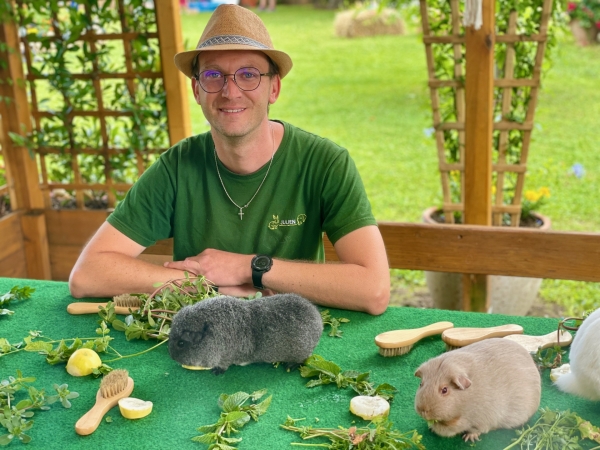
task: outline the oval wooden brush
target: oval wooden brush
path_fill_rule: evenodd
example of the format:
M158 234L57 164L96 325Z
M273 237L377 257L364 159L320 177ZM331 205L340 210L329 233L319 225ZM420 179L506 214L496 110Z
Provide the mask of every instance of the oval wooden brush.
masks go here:
M130 310L136 310L140 308L141 304L139 297L126 294L117 296L112 299L115 305L114 309L116 314L130 315ZM106 307L107 302L102 303L90 302L77 302L67 305L67 312L74 315L98 313L100 307Z
M461 328L454 328L446 330L442 333L442 339L446 344L447 350L450 350L461 347L486 339L496 337L504 337L513 334L523 334L523 327L515 324L508 324L494 327L474 328L465 327Z
M528 352L537 352L539 348L544 349L558 345L562 347L570 345L573 339L572 335L567 330L561 330L559 336L557 331L554 331L545 335L538 336L524 335L513 335L505 336L505 339L510 339L522 345Z
M382 333L375 337L375 343L379 348L379 353L385 357L398 356L409 352L412 348L413 344L425 337L441 333L446 330L455 326L450 322L438 322L424 327L413 329L396 330Z
M104 376L100 384L100 387L96 396L96 403L88 412L79 419L75 425L76 432L80 435L88 435L92 433L96 430L105 414L112 408L117 405L119 400L126 397L129 397L133 390L134 386L134 382L132 378L128 376L128 371L123 369L117 369Z

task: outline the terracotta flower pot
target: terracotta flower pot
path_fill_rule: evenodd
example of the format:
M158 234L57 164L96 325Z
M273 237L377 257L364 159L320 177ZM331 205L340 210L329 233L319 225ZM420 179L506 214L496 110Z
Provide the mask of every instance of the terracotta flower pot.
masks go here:
M490 313L494 313L510 315L526 315L535 301L543 279L535 278L490 275L488 281L488 287L490 294ZM434 307L440 309L460 310L462 306L462 274L425 271L427 285L433 300ZM440 224L431 217L439 208L433 207L425 210L422 217L425 223ZM548 230L552 223L548 217L533 213L541 223L540 230Z
M569 24L572 33L577 44L581 46L593 45L598 43L598 37L600 30L595 27L589 28L582 27L578 20L572 20Z

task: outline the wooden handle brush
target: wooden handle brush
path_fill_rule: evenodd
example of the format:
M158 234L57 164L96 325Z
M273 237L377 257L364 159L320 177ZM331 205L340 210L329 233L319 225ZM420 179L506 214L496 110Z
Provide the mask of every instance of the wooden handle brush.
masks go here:
M114 309L116 314L129 315L131 310L136 310L140 308L141 304L139 297L127 295L114 296L113 301L115 305ZM102 303L90 302L75 302L77 303L72 303L67 306L67 312L74 315L87 314L93 314L98 313L100 307L106 307L107 302Z
M558 345L562 347L570 345L573 339L572 335L567 330L561 330L559 336L558 331L554 331L545 335L538 336L524 335L510 335L505 337L505 339L510 339L520 344L529 352L536 352L539 348L544 349Z
M446 344L448 350L468 345L486 339L496 337L504 337L513 334L523 334L523 327L515 324L508 324L494 327L476 328L454 328L446 330L442 333L442 339Z
M398 330L381 333L375 337L375 343L379 348L379 352L382 356L387 357L401 355L409 352L412 348L413 344L425 337L438 334L454 326L452 322L438 322L424 327L413 329Z
M132 378L128 376L128 371L123 369L116 369L105 376L100 383L100 387L96 396L96 403L88 412L79 419L75 425L76 432L80 435L88 435L94 432L98 427L105 414L112 408L117 405L119 400L126 397L129 397L133 390L134 386L134 382Z

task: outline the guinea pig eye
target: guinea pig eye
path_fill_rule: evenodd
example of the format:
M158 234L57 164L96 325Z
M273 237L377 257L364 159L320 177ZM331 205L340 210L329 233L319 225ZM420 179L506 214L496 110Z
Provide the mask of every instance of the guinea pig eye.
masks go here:
M423 385L423 381L421 381L419 387L422 387Z
M184 340L180 340L177 342L177 346L180 348L186 347L185 346L186 344Z
M447 395L448 389L445 385L441 390L441 394L445 395L446 393Z

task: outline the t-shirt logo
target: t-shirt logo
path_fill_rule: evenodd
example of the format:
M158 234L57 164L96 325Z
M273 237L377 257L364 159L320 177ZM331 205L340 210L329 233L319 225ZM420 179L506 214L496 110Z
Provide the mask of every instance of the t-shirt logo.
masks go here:
M295 226L299 226L303 224L306 220L306 214L300 214L294 219L280 220L278 215L273 215L273 220L268 223L268 229L275 230L279 227Z

